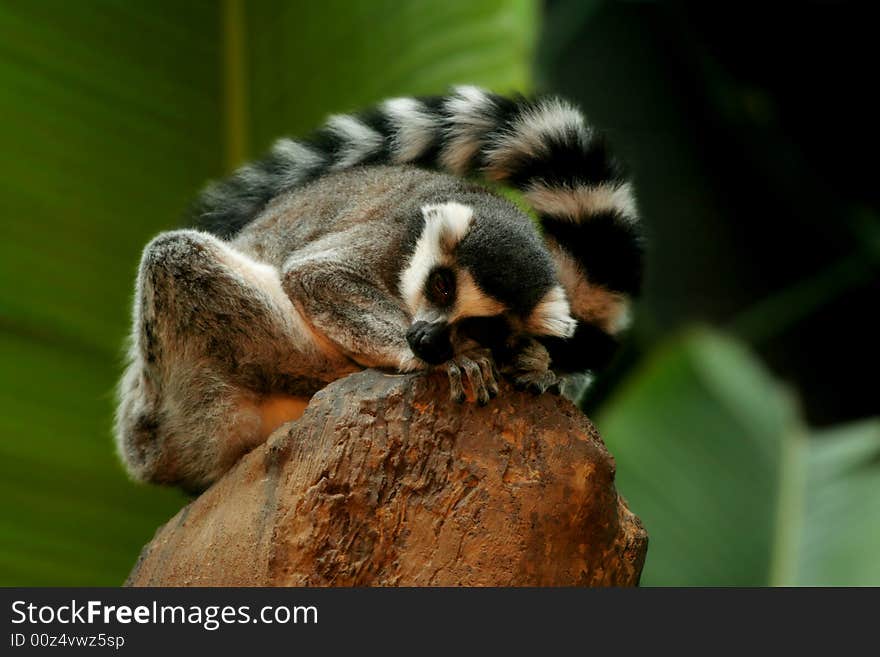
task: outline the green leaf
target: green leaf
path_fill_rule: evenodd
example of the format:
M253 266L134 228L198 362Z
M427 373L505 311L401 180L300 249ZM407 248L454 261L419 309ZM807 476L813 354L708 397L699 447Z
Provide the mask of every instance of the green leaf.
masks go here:
M780 386L742 345L716 333L696 329L667 344L648 360L606 407L596 422L617 461L618 487L645 524L651 539L642 583L646 585L787 585L810 584L862 585L880 583L880 422L874 421L810 437L787 390Z
M120 371L123 338L127 330L134 276L142 244L160 228L172 226L203 178L221 172L217 29L218 23L213 3L132 3L97 0L78 2L0 2L0 138L5 155L0 162L2 234L0 249L0 585L119 585L156 527L187 501L180 493L132 485L118 464L111 436L114 385Z
M290 3L283 0L262 0L246 3L244 40L248 44L246 72L251 93L250 114L251 154L264 150L279 134L304 132L314 127L329 111L340 112L360 109L390 96L436 94L453 84L478 84L499 91L526 91L531 85L530 66L536 39L537 3L533 0L481 0L466 2L445 2L381 0L323 0L319 2Z
M821 433L806 445L806 486L804 490L804 515L794 537L798 550L797 558L783 581L793 583L818 586L835 585L880 585L880 421L874 420Z
M109 585L121 583L156 528L187 500L175 492L130 484L117 461L111 437L114 386L120 371L123 339L127 332L134 275L142 246L158 231L176 226L184 208L208 178L217 177L249 151L254 155L277 136L307 131L327 113L350 110L391 95L440 92L453 83L478 83L501 90L528 87L537 12L535 0L485 0L445 3L338 0L304 3L263 0L192 1L44 0L0 2L0 141L3 145L0 268L0 585Z

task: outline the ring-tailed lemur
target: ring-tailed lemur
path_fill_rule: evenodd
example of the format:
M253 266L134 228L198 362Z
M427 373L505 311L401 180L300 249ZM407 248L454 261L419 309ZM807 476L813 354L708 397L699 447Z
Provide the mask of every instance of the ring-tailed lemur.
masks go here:
M628 320L628 304L640 285L642 253L641 233L631 187L597 134L574 107L558 98L505 98L474 87L461 87L444 97L391 99L365 114L333 116L311 139L278 141L268 156L237 171L232 177L207 189L196 208L196 229L165 232L146 245L137 277L129 365L120 383L116 433L120 453L135 478L199 489L209 484L285 420L298 416L306 399L327 383L359 369L373 367L402 372L440 367L448 373L452 397L464 399L463 378L481 404L497 393L497 359L517 382L541 392L558 383L557 374L600 369L609 359ZM540 226L508 200L464 178L472 173L520 189L539 217Z

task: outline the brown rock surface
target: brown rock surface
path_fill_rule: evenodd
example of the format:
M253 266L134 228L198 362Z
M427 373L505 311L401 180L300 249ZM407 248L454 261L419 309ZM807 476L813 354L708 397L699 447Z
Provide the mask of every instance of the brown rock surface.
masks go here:
M447 401L448 387L442 376L393 376L367 371L336 381L315 396L302 419L280 427L267 442L244 457L229 473L160 528L143 552L127 583L134 586L369 585L556 585L637 585L647 548L646 532L615 491L613 461L592 424L567 400L549 394L537 397L502 386L501 394L486 407Z

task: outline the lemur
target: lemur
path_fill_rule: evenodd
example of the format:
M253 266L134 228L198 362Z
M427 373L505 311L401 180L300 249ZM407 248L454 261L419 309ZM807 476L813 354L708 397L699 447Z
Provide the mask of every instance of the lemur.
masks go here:
M597 133L574 106L557 97L504 97L466 85L445 96L391 99L362 114L332 116L315 134L302 140L280 139L265 158L243 167L226 180L208 187L195 206L193 228L163 232L145 246L137 275L128 363L119 385L115 432L119 452L134 478L198 491L208 486L280 424L301 414L304 401L330 382L366 367L400 373L436 369L447 373L451 397L462 401L467 388L481 405L498 393L499 368L519 384L540 393L558 386L562 374L599 370L609 361L628 322L631 299L639 290L642 268L642 234L631 185ZM511 201L469 178L474 176L519 189L541 225Z

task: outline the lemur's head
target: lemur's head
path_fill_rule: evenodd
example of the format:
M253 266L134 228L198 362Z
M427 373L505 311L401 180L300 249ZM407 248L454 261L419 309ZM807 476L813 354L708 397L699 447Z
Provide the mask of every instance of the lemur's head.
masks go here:
M415 355L427 362L437 364L448 360L463 341L457 339L459 328L473 324L473 318L498 318L507 333L541 336L571 337L576 327L564 291L558 281L551 258L533 223L524 213L506 200L485 192L470 195L454 201L443 201L421 206L421 228L411 255L401 275L400 290L412 317L407 339Z

